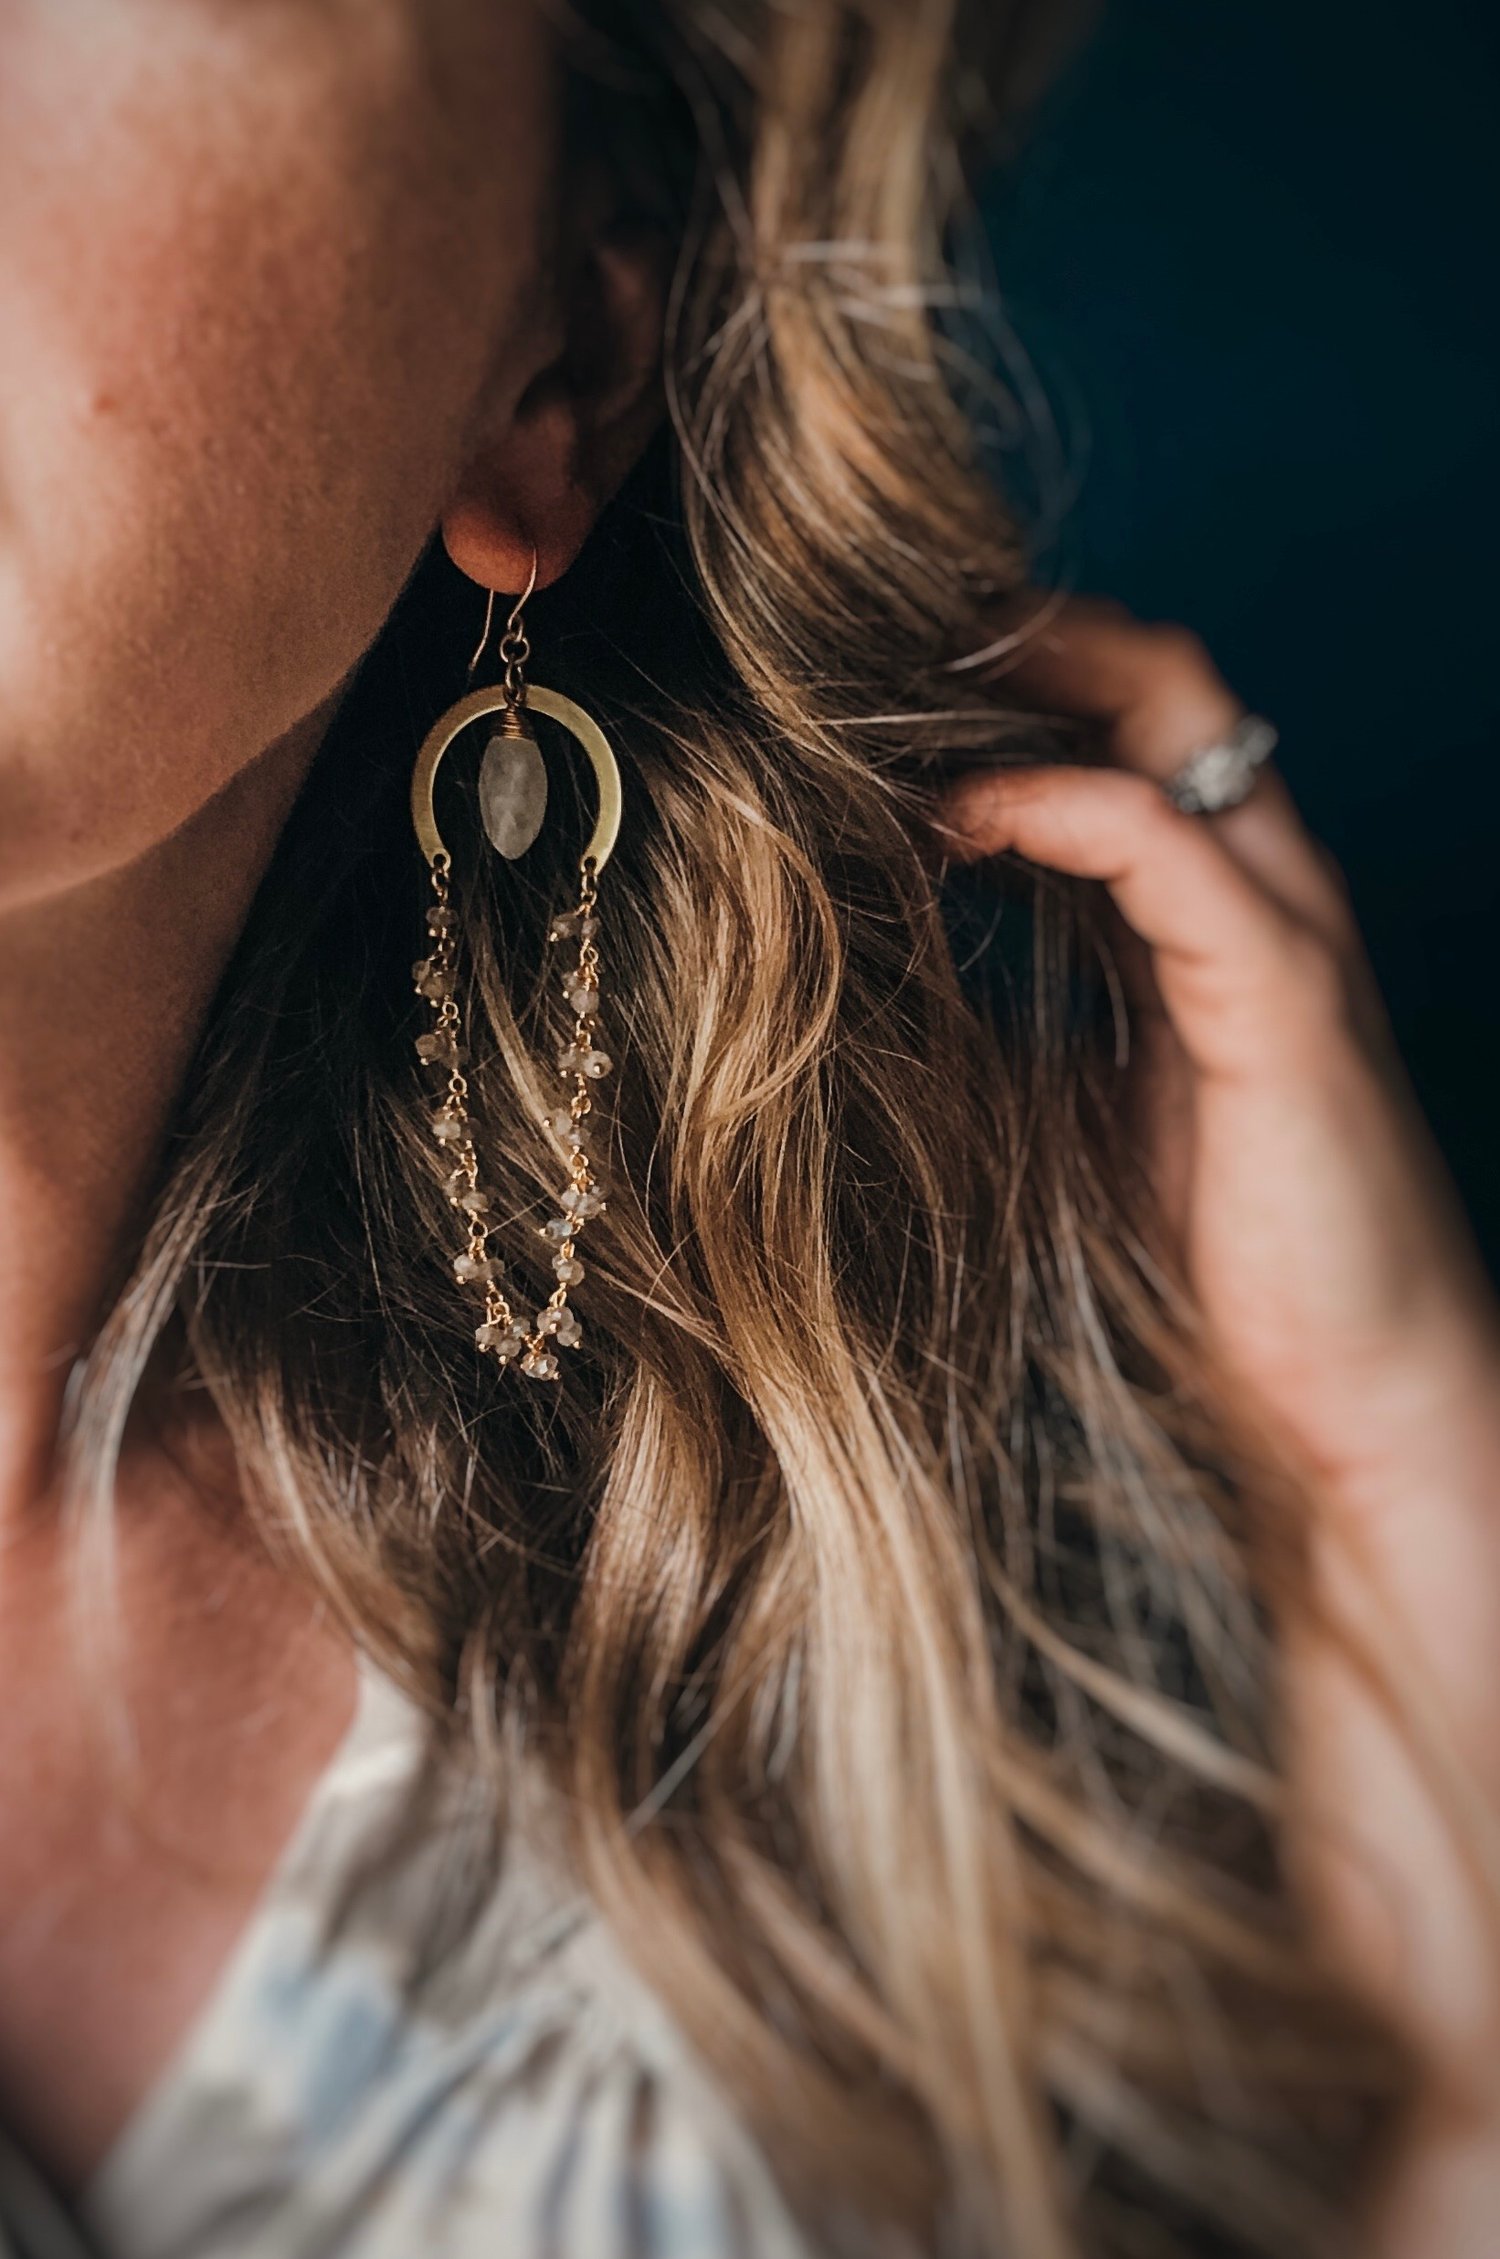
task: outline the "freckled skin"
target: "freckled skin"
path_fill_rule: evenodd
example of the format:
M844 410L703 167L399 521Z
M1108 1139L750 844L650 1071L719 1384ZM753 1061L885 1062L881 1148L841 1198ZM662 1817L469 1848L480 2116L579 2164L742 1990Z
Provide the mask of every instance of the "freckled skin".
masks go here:
M484 421L515 406L546 328L555 92L550 38L532 0L8 0L0 0L0 797L0 910L119 866L190 816L235 772L324 702L374 636L435 524Z

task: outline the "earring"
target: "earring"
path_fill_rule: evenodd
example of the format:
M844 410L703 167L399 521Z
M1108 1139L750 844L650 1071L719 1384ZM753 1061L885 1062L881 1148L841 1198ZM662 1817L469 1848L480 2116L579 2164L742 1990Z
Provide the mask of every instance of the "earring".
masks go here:
M474 1337L480 1350L538 1380L560 1380L559 1347L577 1346L582 1330L567 1295L586 1275L575 1246L579 1232L606 1208L585 1143L591 1086L610 1072L613 1063L597 1042L596 1016L601 996L596 884L618 837L622 797L619 767L605 734L586 712L562 694L527 683L524 670L531 653L522 618L538 577L535 551L528 585L513 607L498 649L505 671L498 687L469 692L439 718L422 745L411 781L413 829L430 868L432 900L426 916L432 953L413 967L415 992L433 1006L433 1027L415 1042L419 1059L446 1075L446 1088L431 1125L446 1163L445 1191L466 1232L466 1245L452 1263L456 1283L483 1291L484 1309ZM546 814L546 771L527 718L536 712L561 725L587 754L598 782L598 820L579 862L578 905L551 920L548 945L577 944L577 955L562 980L575 1020L573 1037L558 1058L565 1096L542 1120L565 1155L568 1181L558 1200L559 1213L540 1228L550 1250L557 1287L531 1322L520 1316L503 1288L500 1263L489 1248L495 1225L492 1195L482 1186L469 1106L457 963L457 918L450 899L451 857L436 824L432 792L438 766L457 738L479 720L499 716L481 765L478 792L483 827L498 854L513 860L533 844ZM496 598L490 592L483 635L467 672L471 684L489 641Z

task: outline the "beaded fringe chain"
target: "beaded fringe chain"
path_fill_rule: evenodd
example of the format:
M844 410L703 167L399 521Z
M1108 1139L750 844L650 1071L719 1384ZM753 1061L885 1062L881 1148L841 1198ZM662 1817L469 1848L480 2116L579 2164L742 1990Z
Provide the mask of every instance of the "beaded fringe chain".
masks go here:
M501 1286L501 1265L488 1249L495 1226L492 1196L480 1185L460 1036L455 943L456 915L450 903L450 858L442 852L431 863L433 902L426 915L433 953L413 967L416 993L434 1006L434 1028L416 1040L418 1058L447 1073L447 1093L432 1120L433 1133L451 1167L444 1184L449 1202L467 1223L468 1245L452 1262L457 1283L484 1289L484 1315L474 1334L477 1345L504 1367L519 1359L519 1371L538 1380L558 1381L562 1372L555 1348L576 1346L582 1337L579 1321L567 1302L568 1289L582 1280L585 1269L576 1252L576 1236L588 1220L604 1212L605 1202L585 1146L590 1084L608 1074L613 1062L595 1043L595 1016L600 1002L595 869L583 860L579 906L551 921L549 944L577 940L578 962L564 975L564 991L576 1017L573 1041L560 1053L559 1068L572 1087L568 1101L546 1116L546 1125L566 1151L569 1181L559 1198L559 1213L539 1229L552 1249L557 1286L531 1326L514 1311Z

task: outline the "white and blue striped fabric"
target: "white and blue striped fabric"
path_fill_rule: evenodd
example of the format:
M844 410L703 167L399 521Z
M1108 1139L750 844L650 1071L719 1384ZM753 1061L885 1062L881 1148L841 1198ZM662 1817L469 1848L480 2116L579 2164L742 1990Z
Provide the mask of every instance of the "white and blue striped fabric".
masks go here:
M330 1906L402 1801L424 1750L420 1719L390 1684L367 1670L357 1716L215 1991L166 2072L88 2183L76 2216L99 2259L812 2259L763 2162L648 1990L637 1981L539 1834L515 1830L481 1917L425 1966L433 1910L462 1851L460 1819L440 1814L394 1859L362 1875L347 1919L330 1934Z

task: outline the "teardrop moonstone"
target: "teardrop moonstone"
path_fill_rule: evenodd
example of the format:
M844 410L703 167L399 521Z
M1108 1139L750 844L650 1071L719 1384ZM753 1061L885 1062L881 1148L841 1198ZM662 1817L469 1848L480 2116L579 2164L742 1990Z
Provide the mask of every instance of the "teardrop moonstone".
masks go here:
M498 732L489 740L480 770L478 789L482 819L487 836L498 853L508 859L517 859L532 845L542 827L547 805L547 774L539 747L530 735L509 736Z

